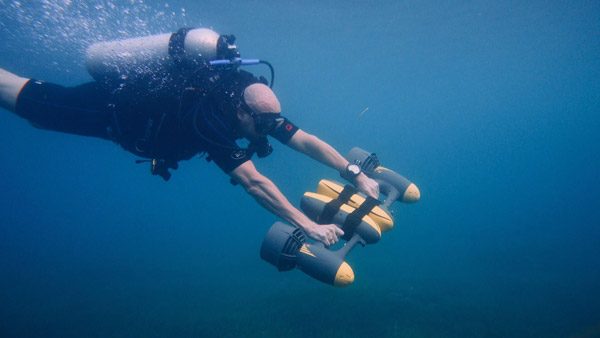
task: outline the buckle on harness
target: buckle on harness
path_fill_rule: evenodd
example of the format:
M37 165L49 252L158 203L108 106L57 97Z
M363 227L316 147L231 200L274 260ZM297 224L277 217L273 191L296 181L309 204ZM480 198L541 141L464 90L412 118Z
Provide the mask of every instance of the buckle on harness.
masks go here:
M167 181L171 178L171 174L168 169L172 169L174 170L178 169L178 164L176 161L161 159L153 159L149 160L135 160L136 164L145 163L150 162L150 170L152 175L157 175L163 178L163 180Z

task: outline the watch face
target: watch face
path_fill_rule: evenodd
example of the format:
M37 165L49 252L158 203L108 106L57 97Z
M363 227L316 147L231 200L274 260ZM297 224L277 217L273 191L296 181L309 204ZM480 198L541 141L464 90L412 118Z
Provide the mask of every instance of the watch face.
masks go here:
M352 164L348 165L347 169L349 173L355 176L359 174L360 174L361 171L359 166L355 164Z

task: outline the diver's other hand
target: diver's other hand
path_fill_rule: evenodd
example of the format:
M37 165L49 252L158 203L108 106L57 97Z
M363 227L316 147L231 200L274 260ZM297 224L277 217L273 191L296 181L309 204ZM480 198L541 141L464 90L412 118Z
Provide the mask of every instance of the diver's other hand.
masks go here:
M323 224L321 225L314 223L311 225L303 228L305 232L306 232L308 236L323 243L328 246L332 245L338 242L340 236L344 235L344 231L337 226L333 224Z
M370 178L363 173L360 173L355 179L355 186L361 191L371 197L378 199L379 197L379 184L374 180Z

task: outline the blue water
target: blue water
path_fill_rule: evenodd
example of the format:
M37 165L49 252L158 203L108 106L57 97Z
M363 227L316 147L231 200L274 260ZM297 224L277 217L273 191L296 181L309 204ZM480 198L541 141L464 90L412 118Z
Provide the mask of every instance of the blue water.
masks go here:
M83 63L84 46L99 40L174 31L181 26L205 26L236 35L243 56L270 60L276 68L276 90L286 115L304 129L321 137L345 154L353 145L377 152L382 162L419 184L423 199L416 205L395 205L396 227L374 246L355 249L348 258L356 273L356 283L343 290L324 285L297 271L281 273L258 257L262 237L276 218L260 207L241 188L232 186L216 166L199 159L184 162L168 184L148 174L148 167L134 164L135 157L109 142L39 130L7 111L0 111L0 337L600 337L600 3L596 1L415 2L299 1L112 1L5 1L0 1L0 66L24 76L71 85L90 80ZM314 190L319 178L338 178L336 173L277 144L274 155L256 163L297 206L303 191Z

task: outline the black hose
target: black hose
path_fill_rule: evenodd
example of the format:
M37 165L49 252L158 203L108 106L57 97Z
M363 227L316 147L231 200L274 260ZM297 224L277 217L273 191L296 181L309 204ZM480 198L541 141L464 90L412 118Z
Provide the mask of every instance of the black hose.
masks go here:
M275 75L273 66L268 62L263 60L259 60L259 64L260 63L267 65L270 69L271 73L271 80L269 84L269 87L272 88L274 84L274 77Z

